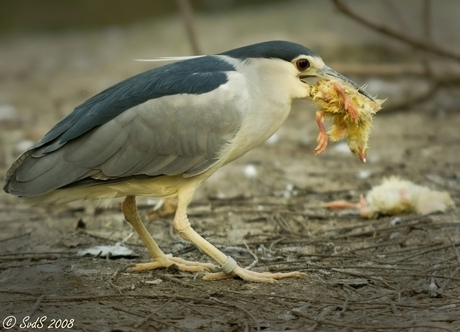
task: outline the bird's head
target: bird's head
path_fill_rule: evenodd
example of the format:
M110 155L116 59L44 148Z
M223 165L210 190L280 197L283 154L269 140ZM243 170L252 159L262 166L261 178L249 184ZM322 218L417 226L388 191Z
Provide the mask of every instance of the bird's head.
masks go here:
M221 54L225 55L254 64L263 63L262 67L264 71L269 71L273 75L279 75L280 81L283 81L281 75L295 75L296 80L290 82L292 89L301 88L308 89L309 85L306 80L310 78L317 78L325 80L336 81L346 86L352 87L372 101L375 101L372 96L352 80L329 68L319 56L309 49L299 44L286 41L269 41L246 46L222 53ZM276 66L281 70L276 70Z
M317 78L326 80L331 81L336 81L346 86L350 86L356 89L360 93L371 100L371 101L375 101L373 97L365 90L353 81L327 66L319 56L315 55L308 55L304 54L306 55L301 55L292 60L292 64L295 66L298 71L298 75L299 79L303 82L309 78Z
M333 118L333 124L328 133L331 140L335 141L346 138L351 152L362 161L366 160L367 143L372 121L373 114L380 109L382 101L375 99L356 83L327 66L319 56L304 46L295 43L284 41L271 41L251 45L229 51L221 54L237 59L238 68L248 76L251 82L256 82L265 98L275 103L298 98L309 99L323 107L318 111L316 121L320 130L317 147L314 153L319 154L327 147L327 135L322 122L324 118ZM320 79L313 85L309 84L310 78Z

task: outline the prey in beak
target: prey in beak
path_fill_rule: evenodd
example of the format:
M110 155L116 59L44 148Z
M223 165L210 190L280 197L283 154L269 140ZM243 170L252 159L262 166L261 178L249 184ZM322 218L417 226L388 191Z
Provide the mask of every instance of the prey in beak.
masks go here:
M324 65L316 71L314 76L320 79L315 85L311 86L310 97L313 101L321 106L321 109L316 112L316 122L319 129L318 144L315 150L315 154L320 154L326 149L329 137L332 141L336 141L346 138L351 153L365 163L368 146L368 139L372 123L373 116L377 111L381 109L382 100L376 99L361 87L353 81L328 67ZM332 118L332 125L329 131L326 131L323 123L325 118Z

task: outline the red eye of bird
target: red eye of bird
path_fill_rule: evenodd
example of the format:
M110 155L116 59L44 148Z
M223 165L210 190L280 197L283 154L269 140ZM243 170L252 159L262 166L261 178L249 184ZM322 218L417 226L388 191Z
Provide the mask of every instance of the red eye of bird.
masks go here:
M298 69L302 71L308 69L310 66L310 62L306 59L300 59L296 61L296 65Z

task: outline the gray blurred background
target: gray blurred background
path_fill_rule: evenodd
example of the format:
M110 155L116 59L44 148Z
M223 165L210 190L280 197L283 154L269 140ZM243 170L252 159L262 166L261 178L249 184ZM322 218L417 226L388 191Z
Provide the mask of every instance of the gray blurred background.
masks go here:
M374 119L366 165L351 155L346 142L331 143L322 155L314 156L318 129L315 123L316 104L302 100L295 102L287 122L265 143L218 171L197 192L188 212L196 231L248 265L254 260L241 242L246 241L258 256L261 242L282 259L275 262L281 272L300 268L307 276L270 285L248 284L235 280L207 284L192 274L173 274L184 281L169 281L170 270L148 274L120 274L117 284L136 298L109 297L118 291L109 284L114 272L128 262L74 258L77 250L93 245L125 241L147 261L148 255L119 210L119 200L113 200L104 212L80 202L68 206L29 208L19 198L0 192L0 296L8 311L0 314L0 322L8 315L31 314L60 318L75 318L75 331L139 331L138 321L157 316L150 331L256 331L255 325L267 331L321 331L381 331L381 326L399 325L391 331L433 331L436 325L449 332L460 329L458 310L459 301L458 252L460 233L458 209L440 215L388 217L370 222L352 214L342 214L326 210L321 203L341 199L358 202L360 196L389 176L397 176L434 189L448 191L458 206L460 202L460 33L460 0L342 0L360 19L393 31L399 40L370 29L340 12L331 0L265 1L224 0L190 0L193 10L192 20L186 20L178 0L0 0L0 184L13 161L75 107L112 84L161 64L133 59L221 52L240 46L278 38L301 43L318 53L329 66L368 88L370 93L386 100ZM188 259L204 260L198 250L181 252L188 245L171 231L171 219L153 217L145 224L163 249ZM152 198L140 198L141 216L147 220L157 201ZM301 308L302 317L286 314L293 308ZM37 258L35 253L55 253L60 256ZM79 221L86 223L85 230L74 231ZM156 278L162 284L144 284L144 280ZM223 300L209 305L211 295ZM190 299L206 296L203 304ZM193 296L181 299L178 294Z

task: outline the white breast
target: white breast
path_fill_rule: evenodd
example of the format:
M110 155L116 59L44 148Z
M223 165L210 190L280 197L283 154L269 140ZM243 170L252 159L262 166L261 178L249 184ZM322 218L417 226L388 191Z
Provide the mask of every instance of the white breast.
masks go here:
M292 101L296 98L305 98L308 94L306 87L301 84L294 66L288 62L277 59L258 59L252 62L250 58L244 62L226 57L227 60L236 66L239 73L243 73L240 77L244 77L244 83L240 78L238 87L232 87L240 90L240 97L235 101L241 103L240 107L243 117L243 123L234 140L227 150L228 154L227 164L265 141L277 131L287 118L291 109ZM229 73L229 78L237 74Z

